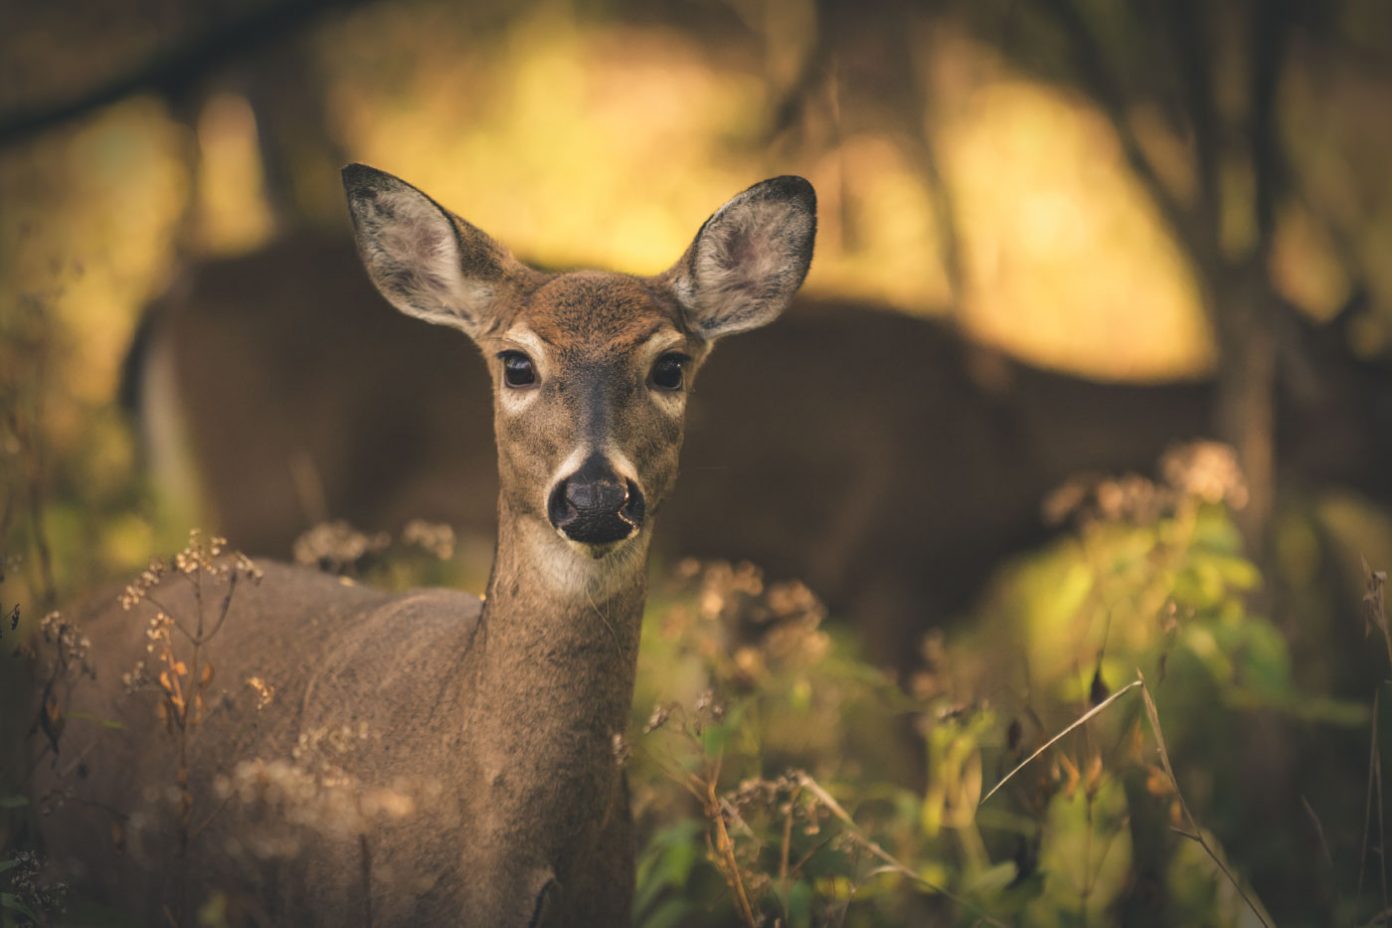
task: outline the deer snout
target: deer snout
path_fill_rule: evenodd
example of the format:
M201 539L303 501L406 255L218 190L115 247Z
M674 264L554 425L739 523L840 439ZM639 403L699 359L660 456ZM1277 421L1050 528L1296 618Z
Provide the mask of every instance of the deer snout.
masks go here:
M594 545L608 544L626 539L636 534L642 525L645 513L645 502L641 490L633 480L620 476L602 456L595 454L586 459L576 472L559 480L549 493L547 510L550 521L563 536L573 541Z

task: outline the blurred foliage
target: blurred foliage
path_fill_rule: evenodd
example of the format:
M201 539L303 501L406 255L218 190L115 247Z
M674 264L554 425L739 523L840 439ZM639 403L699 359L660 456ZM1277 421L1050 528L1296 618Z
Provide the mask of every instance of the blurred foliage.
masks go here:
M135 101L74 132L69 138L0 153L0 197L8 205L0 229L0 489L0 550L15 561L8 577L11 599L44 604L137 565L183 530L167 523L163 532L138 470L134 435L115 400L125 346L136 328L139 301L149 294L149 278L168 265L169 256L161 252L176 214L180 183L165 161L177 135L149 101ZM82 208L70 210L53 209L69 197Z
M1329 744L1366 724L1367 706L1297 689L1284 637L1247 603L1261 580L1244 554L1224 501L1240 500L1243 491L1227 449L1207 444L1174 452L1159 483L1132 477L1066 488L1058 502L1076 522L1072 533L1004 574L973 629L925 642L925 667L908 694L856 657L853 644L824 630L817 600L799 584L768 584L751 565L682 563L650 603L630 745L634 807L645 833L636 916L639 925L785 924L1238 925L1269 917L1252 887L1307 882L1309 820L1295 809L1274 810L1262 782L1264 729L1301 725ZM1325 909L1279 892L1281 922L1348 921L1371 914L1370 900L1353 901L1355 871L1335 873L1342 894ZM1338 805L1349 771L1307 795L1311 809ZM1144 675L1162 727L1163 743L1146 719L1139 678ZM1096 716L1032 756L1074 720L1101 706ZM1356 819L1324 825L1330 836L1360 832ZM1241 890L1217 866L1219 858L1240 882Z
M769 583L754 566L682 561L664 575L649 599L632 724L624 746L641 841L634 921L640 926L767 925L1211 925L1357 923L1378 909L1354 862L1365 822L1343 740L1365 738L1368 706L1297 686L1294 672L1303 659L1250 603L1261 582L1228 515L1244 492L1230 452L1218 445L1179 448L1165 459L1158 482L1131 476L1069 484L1050 503L1073 526L1064 537L1005 571L973 623L923 642L923 669L905 688L861 659L849 635L825 626L826 613L813 593L798 582ZM299 562L390 589L478 579L447 526L410 524L398 538L357 532L343 522L317 526L295 545ZM1291 774L1270 752L1272 739L1300 741L1316 754L1316 769L1299 772L1302 809L1292 809L1275 780ZM62 889L32 877L5 898L19 906L54 905ZM7 850L0 859L14 873L36 871L34 861ZM1385 640L1387 621L1379 599L1368 621ZM1311 848L1312 820L1324 850Z

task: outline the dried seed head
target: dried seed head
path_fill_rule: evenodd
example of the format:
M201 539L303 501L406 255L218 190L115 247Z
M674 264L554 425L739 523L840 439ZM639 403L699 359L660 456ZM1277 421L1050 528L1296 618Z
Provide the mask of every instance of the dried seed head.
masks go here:
M621 768L627 763L631 756L631 752L628 744L624 736L621 732L616 732L612 734L611 745L615 766Z
M252 689L256 695L258 711L264 709L272 703L276 691L274 687L259 676L254 676L246 679L246 685Z
M391 537L384 533L367 534L357 530L345 521L337 520L315 525L296 539L293 546L293 555L296 563L306 566L314 566L329 572L339 572L357 567L362 560L386 549L391 543Z
M402 528L401 542L419 547L440 560L449 560L454 556L456 537L453 528L447 524L430 522L414 518Z
M670 717L671 713L671 705L658 702L654 707L643 729L643 734L649 734L659 729L664 726Z

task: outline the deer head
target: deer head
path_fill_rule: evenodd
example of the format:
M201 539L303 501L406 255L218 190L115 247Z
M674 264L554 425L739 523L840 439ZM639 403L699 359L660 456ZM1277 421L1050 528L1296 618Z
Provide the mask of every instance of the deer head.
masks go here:
M375 287L402 313L463 331L482 349L494 386L495 429L499 454L501 531L515 533L558 578L571 578L594 562L642 561L624 553L644 551L651 521L673 485L682 437L686 398L701 364L718 338L767 324L784 309L808 272L815 232L815 194L806 180L791 176L762 181L731 200L702 226L686 254L667 272L650 278L594 271L546 274L521 264L493 239L407 183L383 172L356 163L343 170L359 251Z

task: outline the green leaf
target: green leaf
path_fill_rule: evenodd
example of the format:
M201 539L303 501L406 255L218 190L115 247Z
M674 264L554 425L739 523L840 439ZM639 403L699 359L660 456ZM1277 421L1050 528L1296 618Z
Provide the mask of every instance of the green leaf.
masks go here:
M719 721L706 725L701 735L702 748L708 757L715 757L723 752L731 740L737 737L745 715L744 704L729 707L724 718Z
M679 898L673 898L665 901L646 917L642 917L635 921L636 928L675 928L685 922L686 918L693 910L692 902Z
M1016 879L1018 872L1016 864L1012 861L1005 861L979 871L972 875L965 881L964 890L970 893L984 895L991 895L999 892L1008 886Z
M70 719L94 722L104 728L110 730L123 730L125 726L121 722L109 719L105 719L87 712L74 712L67 717Z
M670 887L682 888L688 881L691 873L699 859L698 843L702 825L694 819L685 819L659 831L652 837L640 859L637 871L637 888L633 908L641 920L642 913L656 904L663 891Z
M36 923L40 921L39 916L15 895L11 893L0 893L0 908L8 909L12 911L17 912Z
M1043 896L1046 888L1046 874L1037 871L1007 887L992 900L992 906L998 914L1019 912Z
M1241 591L1245 591L1254 589L1261 584L1261 576L1256 566L1245 558L1238 556L1213 556L1212 562L1224 580L1230 588Z
M813 921L813 911L814 895L812 886L803 879L792 883L783 901L788 915L788 924L794 928L810 928Z
M696 841L696 833L699 829L695 821L681 823L688 827L680 829L681 837L670 845L663 857L657 876L662 883L672 886L680 886L685 884L699 858Z
M1223 554L1240 554L1243 547L1242 537L1235 524L1222 507L1204 507L1196 523L1192 546L1196 549Z

